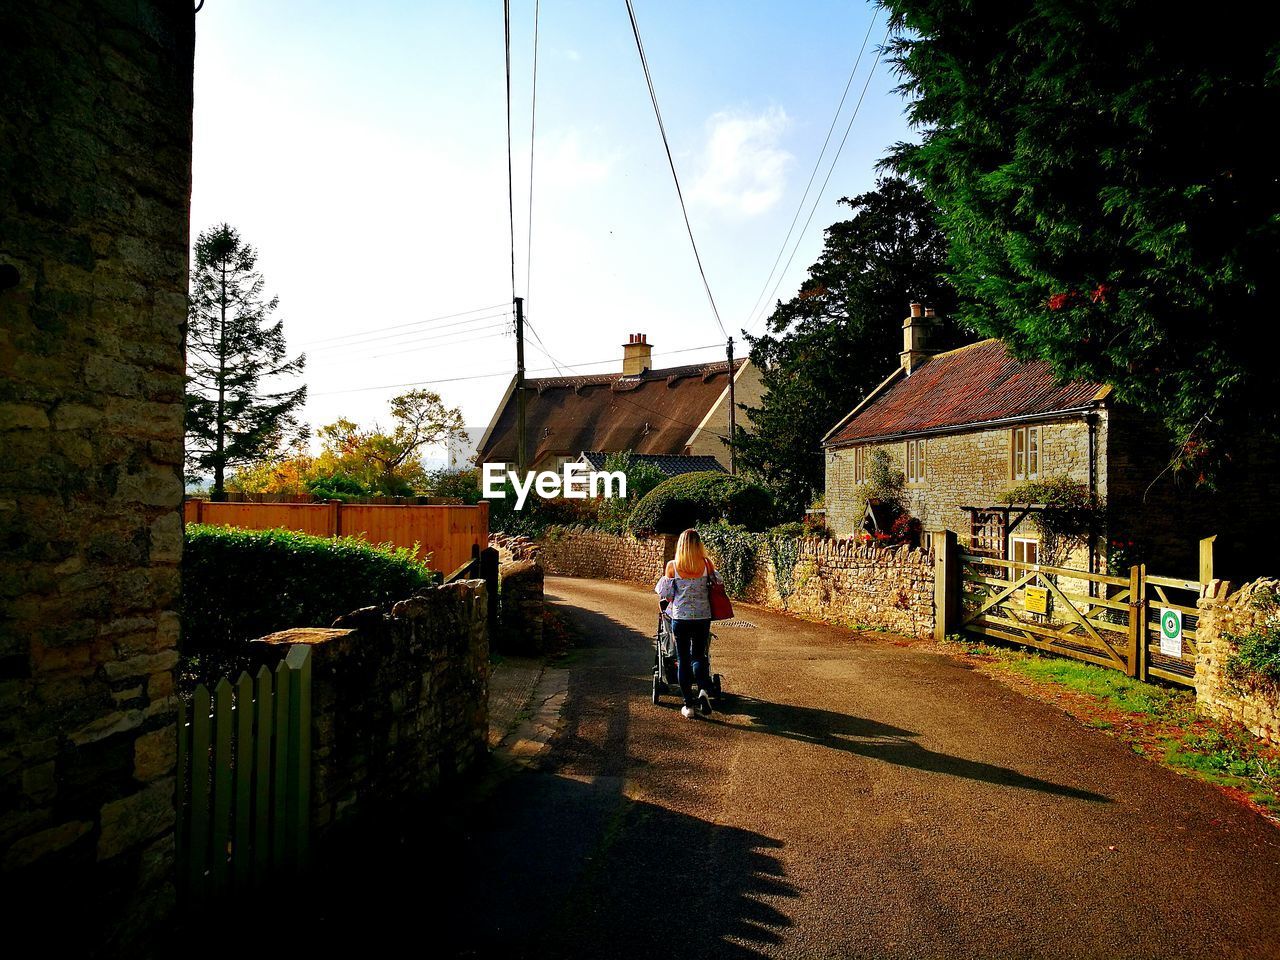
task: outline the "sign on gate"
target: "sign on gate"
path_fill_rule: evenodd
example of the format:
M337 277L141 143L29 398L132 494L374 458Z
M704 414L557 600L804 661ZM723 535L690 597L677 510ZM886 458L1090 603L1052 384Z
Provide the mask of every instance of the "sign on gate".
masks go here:
M1180 657L1182 652L1182 639L1183 627L1181 610L1167 608L1161 608L1160 623L1160 653L1169 656Z
M1048 610L1048 589L1043 587L1027 586L1023 593L1024 609L1028 612L1047 614Z

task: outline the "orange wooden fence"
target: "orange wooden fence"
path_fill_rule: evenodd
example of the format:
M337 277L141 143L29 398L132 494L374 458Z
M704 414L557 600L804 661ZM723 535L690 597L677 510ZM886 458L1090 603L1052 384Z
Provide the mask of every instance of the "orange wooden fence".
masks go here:
M215 502L189 498L184 504L184 518L187 523L200 523L254 529L284 528L323 537L353 536L375 543L392 543L403 548L419 544L418 555L432 554L431 567L447 574L472 557L473 544L484 550L488 542L488 502L475 505L398 505L344 504L338 501L318 503L271 503Z

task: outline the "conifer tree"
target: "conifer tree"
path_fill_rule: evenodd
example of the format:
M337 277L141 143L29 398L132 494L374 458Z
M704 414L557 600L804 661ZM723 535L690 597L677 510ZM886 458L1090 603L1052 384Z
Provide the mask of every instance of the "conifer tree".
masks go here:
M1119 397L1165 419L1191 476L1210 479L1241 434L1248 439L1280 425L1274 369L1280 338L1274 316L1280 296L1280 178L1264 132L1280 111L1280 32L1273 12L1244 19L1222 39L1205 32L1204 17L1152 0L1018 0L977 6L946 0L880 0L891 12L897 38L890 47L921 141L896 146L891 166L918 180L938 207L950 247L950 279L969 306L965 318L984 334L1002 337L1018 356L1048 360L1060 375L1111 383Z
M186 450L188 471L190 475L213 475L211 493L221 495L228 470L266 459L278 450L308 433L296 416L306 399L306 386L282 387L277 381L302 373L306 355L287 360L282 321L270 319L278 305L278 298L263 299L264 280L256 268L257 250L242 241L237 231L225 223L203 231L195 242L187 336Z

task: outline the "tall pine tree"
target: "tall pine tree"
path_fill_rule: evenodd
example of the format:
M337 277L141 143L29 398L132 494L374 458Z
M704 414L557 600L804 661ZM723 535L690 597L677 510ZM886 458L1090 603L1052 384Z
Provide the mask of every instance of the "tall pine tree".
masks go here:
M902 320L911 301L932 305L943 318L930 341L940 349L963 342L962 334L949 321L955 294L940 278L945 267L947 244L936 223L936 212L916 186L900 177L880 179L873 191L839 201L850 208L852 216L827 228L823 252L796 296L776 308L763 335L749 338L752 361L761 371L766 392L759 408L747 408L755 428L750 434L739 428L735 443L739 465L771 487L787 516L798 517L823 485L824 471L820 443L826 432L897 366L902 345Z
M222 494L228 469L266 459L286 444L308 433L296 417L306 398L306 386L273 390L276 381L303 372L305 354L288 361L282 321L270 319L278 305L278 298L263 299L264 280L256 270L257 254L230 225L224 224L202 231L195 245L187 335L186 456L190 476L213 476L212 493Z
M1280 111L1280 33L1274 11L1247 17L1223 39L1206 33L1204 18L1154 0L1020 0L975 6L951 0L884 0L899 36L891 48L921 141L896 147L893 167L917 179L938 207L950 245L950 278L971 309L965 315L981 332L1003 338L1018 356L1047 359L1061 376L1110 382L1120 397L1166 419L1193 477L1209 477L1236 440L1280 427L1274 368L1280 330L1273 317L1280 294L1280 178L1264 132Z

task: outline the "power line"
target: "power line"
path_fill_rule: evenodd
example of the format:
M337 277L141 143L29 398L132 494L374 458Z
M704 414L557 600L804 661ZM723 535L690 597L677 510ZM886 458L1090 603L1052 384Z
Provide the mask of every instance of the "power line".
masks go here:
M367 334L433 323L434 322L502 308L510 309L509 304L501 303L495 305L487 306L459 312L378 328L372 328L342 335L303 342L301 346L305 347L313 344L324 343L352 338L360 338Z
M533 39L532 92L530 134L529 184L527 231L526 281L525 296L527 302L531 288L531 273L534 177L537 85L539 22L540 0L535 0L534 32Z
M509 324L504 322L485 327L472 331L461 331L435 338L426 338L408 343L424 343L429 346L412 347L408 349L400 349L403 345L388 345L396 347L396 352L377 355L373 355L370 359L375 359L417 352L422 350L464 344L491 339L495 336L505 336L509 331ZM488 331L502 331L499 333L488 333ZM481 336L473 335L481 333L486 334Z
M511 376L510 370L489 373L468 375L450 378L378 385L334 391L327 391L308 394L313 397L407 387L485 379L502 376ZM668 356L709 349L719 349L720 343L655 353L654 356ZM597 365L617 362L617 357L603 360L580 362L577 366ZM534 373L551 371L552 367L529 370Z
M773 301L778 288L790 267L802 239L810 224L825 191L858 114L878 62L878 57L869 70L858 100L822 185L802 229L796 240L786 264L777 279L766 303ZM891 23L885 33L881 48L886 42L893 25ZM763 316L768 316L767 311Z
M841 96L824 141L790 225L773 264L758 296L747 316L748 327L751 323L762 302L793 233L832 136L850 89L857 73L879 11L874 9L860 49Z
M342 343L319 347L311 351L312 355L337 350L345 350L362 346L372 343L389 340L407 342L415 341L402 339L426 333L434 333L451 328L461 326L465 326L499 318L508 318L511 314L510 308L499 312L457 321L428 329L415 329L379 336L369 337ZM452 330L453 333L465 332L465 330Z
M728 337L727 332L722 322L707 279L691 226L683 194L673 158L646 56L633 6L631 0L625 0L638 52L652 104L678 197L684 221L704 288L716 322L723 336Z
M506 93L506 112L509 213L511 258L511 278L512 300L516 295L516 252L514 210L511 111L511 43L510 20L510 0L504 0L504 34Z

